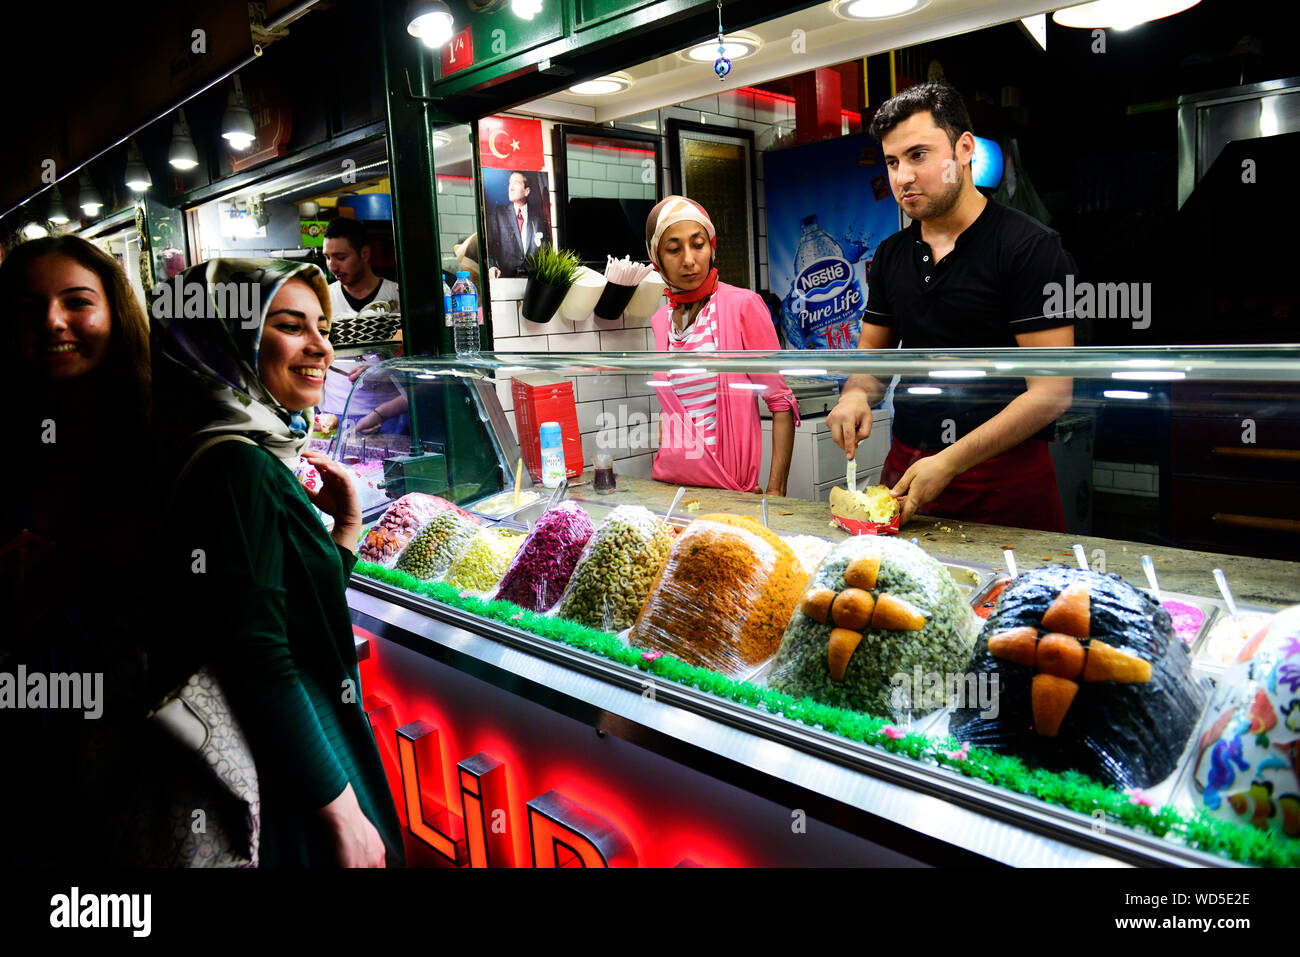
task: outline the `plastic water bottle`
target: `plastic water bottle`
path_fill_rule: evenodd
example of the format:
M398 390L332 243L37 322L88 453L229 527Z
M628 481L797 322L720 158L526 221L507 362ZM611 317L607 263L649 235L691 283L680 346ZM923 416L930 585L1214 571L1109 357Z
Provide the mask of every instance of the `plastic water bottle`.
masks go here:
M557 422L542 422L539 429L539 440L541 459L541 474L543 487L556 489L567 474L563 450L563 439L561 425Z
M447 322L450 322L450 318L453 312L453 302L451 290L444 277L442 282L444 297L444 315Z
M802 232L797 249L795 269L797 273L802 272L816 260L827 258L843 258L843 251L841 245L819 225L817 214L813 214L801 219Z
M455 351L458 356L478 355L480 351L480 331L478 321L478 296L468 271L459 271L455 282L450 291L452 303L451 310Z

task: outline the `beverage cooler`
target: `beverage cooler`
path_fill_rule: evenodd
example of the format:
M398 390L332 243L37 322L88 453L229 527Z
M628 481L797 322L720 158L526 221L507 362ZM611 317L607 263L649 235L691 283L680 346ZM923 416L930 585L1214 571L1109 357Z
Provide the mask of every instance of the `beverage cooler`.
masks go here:
M1294 561L1192 551L1176 547L917 517L897 533L834 517L827 502L665 485L623 472L629 459L654 445L659 355L484 354L476 358L399 358L371 365L355 386L406 397L400 426L365 436L353 430L317 440L350 469L362 492L366 523L349 592L365 705L403 822L409 862L427 866L1099 865L1292 866L1300 861L1296 739L1300 732L1300 622L1300 566ZM1268 380L1293 391L1300 372L1293 349L1051 350L1032 356L1033 373L1076 377L1076 413L1092 417L1108 402L1136 402L1135 369L1200 381ZM501 404L517 376L548 372L609 397L583 448L613 455L617 488L597 494L588 469L556 491L536 485L519 463L519 426ZM1010 388L1029 368L1022 350L978 351L940 359L895 349L888 353L718 354L709 371L766 374L807 361L806 376L911 375L966 369ZM619 415L619 404L650 395L651 416ZM1094 387L1118 372L1129 380L1117 399ZM1229 611L1212 571L1221 568L1236 602Z

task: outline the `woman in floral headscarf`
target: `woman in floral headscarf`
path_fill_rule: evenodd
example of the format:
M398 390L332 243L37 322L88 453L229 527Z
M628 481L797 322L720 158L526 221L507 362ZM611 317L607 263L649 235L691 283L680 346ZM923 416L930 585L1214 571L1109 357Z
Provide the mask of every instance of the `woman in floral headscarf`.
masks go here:
M669 196L653 208L646 222L646 251L668 286L668 303L651 318L656 350L671 352L685 368L666 372L668 385L655 387L661 408L660 448L654 459L652 478L668 483L757 492L762 454L762 435L755 395L761 395L773 414L773 451L765 493L784 496L791 462L795 426L799 424L797 400L780 375L717 374L700 367L705 353L750 350L780 350L768 309L756 293L720 282L713 260L718 239L712 222L704 208L683 196Z
M177 479L168 531L178 621L185 626L151 657L161 691L206 663L219 678L249 741L257 767L261 806L260 863L264 866L391 866L403 861L400 827L378 751L360 702L357 661L345 591L361 523L357 496L344 472L327 457L308 451L307 425L334 353L329 342L329 299L324 277L314 265L270 260L214 260L191 268L170 283L153 305L156 393ZM307 492L291 472L303 456L321 473L321 488ZM334 517L333 532L328 533L312 506ZM220 435L243 439L204 445Z

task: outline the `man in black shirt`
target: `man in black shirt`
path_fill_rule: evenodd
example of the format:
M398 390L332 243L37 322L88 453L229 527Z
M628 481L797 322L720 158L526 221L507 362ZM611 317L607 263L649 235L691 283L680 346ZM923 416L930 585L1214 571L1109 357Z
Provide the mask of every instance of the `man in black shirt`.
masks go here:
M882 143L892 189L913 223L881 244L870 267L868 299L858 349L881 350L896 346L933 350L936 356L951 348L1070 347L1074 344L1071 312L1049 309L1048 284L1063 283L1075 268L1057 233L1025 215L986 199L974 186L971 166L975 145L967 113L956 90L938 82L912 87L880 106L870 130ZM894 436L883 479L902 502L902 523L925 505L927 514L1064 532L1064 520L1047 443L1053 422L1071 405L1071 378L983 379L982 372L967 369L967 377L902 378L895 392ZM872 427L871 406L883 397L884 386L872 376L851 376L827 421L833 437L850 458Z

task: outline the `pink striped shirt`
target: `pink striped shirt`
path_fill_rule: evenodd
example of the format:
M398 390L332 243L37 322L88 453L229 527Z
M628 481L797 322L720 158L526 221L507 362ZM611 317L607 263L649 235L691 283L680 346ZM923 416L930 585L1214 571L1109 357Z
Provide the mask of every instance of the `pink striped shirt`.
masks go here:
M668 379L674 392L680 400L687 415L691 417L707 445L715 447L717 440L717 416L718 378L716 374L688 369L668 372ZM711 298L690 326L680 333L670 321L668 351L681 353L716 352L718 347L717 341L715 300Z

